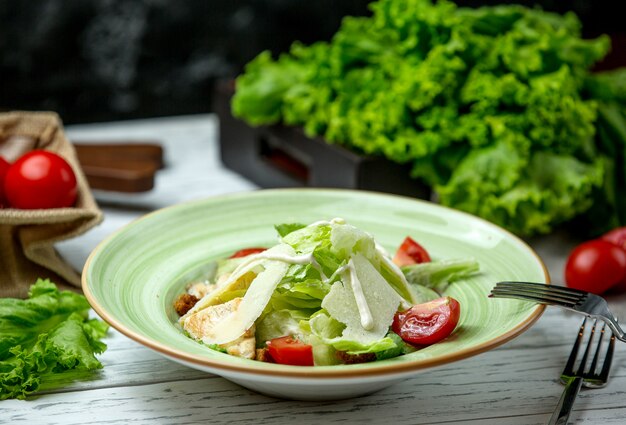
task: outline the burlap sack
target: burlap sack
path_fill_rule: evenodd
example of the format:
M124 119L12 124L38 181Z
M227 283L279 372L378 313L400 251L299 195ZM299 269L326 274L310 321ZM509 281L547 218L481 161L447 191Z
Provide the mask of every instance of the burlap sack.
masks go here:
M82 234L102 221L103 216L92 195L85 177L81 169L73 147L65 136L62 124L57 114L49 112L19 112L0 113L0 154L11 161L24 152L34 148L50 150L64 157L72 167L76 176L79 188L78 198L75 206L71 208L32 210L22 210L11 208L0 209L0 297L12 297L23 298L27 296L29 286L35 282L37 278L49 278L63 289L78 289L80 285L80 274L62 259L54 247L54 243Z

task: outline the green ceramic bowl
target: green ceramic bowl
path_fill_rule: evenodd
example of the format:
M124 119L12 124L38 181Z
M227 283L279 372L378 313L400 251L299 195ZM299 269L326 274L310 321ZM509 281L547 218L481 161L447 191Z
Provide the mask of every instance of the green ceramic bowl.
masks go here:
M495 283L502 280L549 282L548 272L539 257L521 240L497 226L467 214L426 202L398 196L347 190L284 189L259 191L212 198L178 205L154 212L128 225L101 243L89 257L83 272L83 290L95 311L120 332L175 361L218 375L251 389L273 396L298 399L338 399L370 393L433 367L455 362L491 349L515 337L531 326L543 313L543 306L521 301L494 299L486 297ZM443 341L411 354L384 361L353 365L314 367L287 366L242 359L213 351L185 336L178 327L173 302L189 281L201 275L213 260L227 256L238 249L250 246L269 246L277 242L274 224L289 222L307 223L341 216L350 223L371 233L381 245L393 253L405 236L410 235L426 247L434 258L475 257L483 270L472 278L451 285L446 293L459 300L462 308L459 325L453 334Z

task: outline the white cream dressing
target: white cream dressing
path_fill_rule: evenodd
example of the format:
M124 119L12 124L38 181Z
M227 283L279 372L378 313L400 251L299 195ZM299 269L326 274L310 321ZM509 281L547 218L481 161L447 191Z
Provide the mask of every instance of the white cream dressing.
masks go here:
M342 225L346 223L344 219L342 218L337 217L335 218L334 218L329 221L323 220L312 223L307 226L308 227L312 227L326 225L330 225L337 224Z
M372 314L366 300L361 283L357 276L355 267L352 259L351 258L347 265L347 269L350 283L355 299L360 316L361 324L365 330L372 330L374 327L374 322Z

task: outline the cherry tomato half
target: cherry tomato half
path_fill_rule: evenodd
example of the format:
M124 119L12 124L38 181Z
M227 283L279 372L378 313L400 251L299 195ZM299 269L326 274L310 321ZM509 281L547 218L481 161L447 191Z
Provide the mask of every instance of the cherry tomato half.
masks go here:
M292 336L284 336L267 341L267 348L273 361L280 364L304 366L314 366L312 346L304 343Z
M251 248L247 248L237 251L228 258L236 258L243 257L265 251L268 248L264 248L255 247Z
M410 236L407 236L398 249L393 259L393 262L400 267L408 266L409 265L432 261L426 249L413 240Z
M4 189L8 202L11 207L22 209L37 209L70 207L74 205L77 197L77 183L75 175L70 165L60 156L52 152L41 150L33 150L23 155L10 166L5 176Z
M605 240L599 239L585 242L579 245L570 253L565 266L565 281L567 286L573 288L597 294L601 294L621 282L626 278L626 251L614 244Z
M448 296L443 297L424 303L416 305L405 311L396 313L392 325L392 330L396 333L406 342L417 345L431 345L449 336L455 328L459 320L460 314L460 305L458 301Z
M3 157L0 157L0 208L7 206L7 201L4 192L4 184L5 176L10 166L10 163L6 161Z

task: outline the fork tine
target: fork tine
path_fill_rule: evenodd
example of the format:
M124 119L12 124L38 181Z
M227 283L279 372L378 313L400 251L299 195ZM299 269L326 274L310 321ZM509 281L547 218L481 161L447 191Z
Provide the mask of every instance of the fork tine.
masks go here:
M590 336L578 369L577 375L582 377L585 373L587 360L592 347L595 334L595 331L597 320L595 320L591 330ZM582 335L584 331L584 325L586 321L586 317L583 322L583 326L581 326L581 330L578 337L582 339ZM592 372L593 374L593 369L590 369ZM596 360L594 357L594 363Z
M572 300L579 300L589 295L585 292L560 286L526 282L498 282L494 288L495 289L510 290L516 290L532 292L540 292Z
M515 287L538 288L558 292L565 294L584 296L587 292L572 288L562 286L540 283L535 282L513 281L501 281L496 284L496 287L507 287L505 286Z
M587 293L557 286L525 282L498 282L491 292L490 297L500 297L524 299L539 302L554 304L571 308L585 299Z
M605 384L608 379L609 371L611 367L613 356L615 345L615 336L611 332L609 343L607 350L605 360L602 369L600 373L600 378ZM604 326L602 331L604 334Z
M582 341L586 324L587 318L585 317L581 325L577 336L571 351L565 367L564 366L563 375L567 375L570 376L574 375L574 365L576 361L578 354L581 341Z
M595 372L600 354L600 352L602 345L606 324L604 324L601 329L599 339L596 348L594 356L588 370L589 370L590 373L595 373ZM589 344L591 344L591 340L593 339L593 335L595 330L595 326L596 324L594 322L594 327L592 330L592 336L590 339Z
M576 299L574 300L553 295L549 293L535 292L520 290L503 290L494 288L489 296L496 297L517 298L549 303L570 307L575 306L579 301Z

